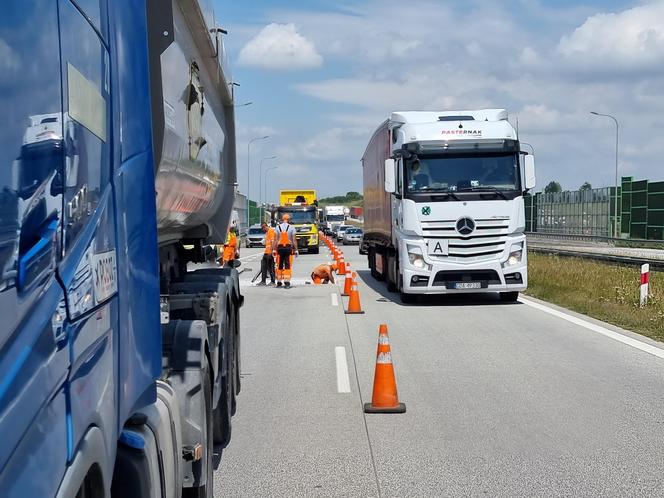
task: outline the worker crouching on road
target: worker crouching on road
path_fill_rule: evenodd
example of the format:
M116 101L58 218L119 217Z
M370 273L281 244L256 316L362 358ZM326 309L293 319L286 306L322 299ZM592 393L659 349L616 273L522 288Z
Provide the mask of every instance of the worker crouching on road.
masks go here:
M298 255L296 235L295 228L289 224L290 219L290 215L286 213L282 216L282 221L275 230L276 234L274 249L276 250L277 268L276 272L277 284L277 288L283 285L287 288L291 286L292 267L293 255Z
M313 283L317 285L320 284L327 284L328 282L335 283L334 277L334 273L337 269L336 263L330 264L322 264L314 268L311 274L311 278Z
M229 229L225 243L223 247L222 255L219 262L222 266L233 266L235 260L239 258L237 231L236 227L233 226Z
M261 227L265 235L264 239L265 249L261 263L261 280L258 285L266 285L267 274L269 274L272 286L275 284L275 269L274 248L276 241L276 233L274 228L270 227L263 221Z

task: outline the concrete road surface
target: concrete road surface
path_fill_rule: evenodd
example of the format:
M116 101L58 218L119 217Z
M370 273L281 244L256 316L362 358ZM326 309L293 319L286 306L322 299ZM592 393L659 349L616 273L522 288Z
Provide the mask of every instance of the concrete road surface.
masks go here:
M248 282L259 267L260 249L243 249L244 266L253 268L241 274L246 302L242 315L242 388L230 446L223 451L215 479L215 497L302 496L389 497L448 496L534 497L539 496L664 496L664 352L662 345L599 322L532 300L506 305L492 297L472 296L438 298L414 305L402 305L397 295L388 293L384 283L373 280L355 246L343 249L358 275L363 315L345 315L338 285L316 286L305 284L312 267L330 257L325 249L318 255L301 255L295 262L295 288L254 287ZM388 324L400 400L408 406L404 415L364 415L362 407L371 397L379 323Z

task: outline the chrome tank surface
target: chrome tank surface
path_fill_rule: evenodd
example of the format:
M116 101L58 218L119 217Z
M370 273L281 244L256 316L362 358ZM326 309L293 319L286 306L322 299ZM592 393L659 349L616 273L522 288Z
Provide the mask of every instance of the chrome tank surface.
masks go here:
M173 42L161 53L161 91L163 99L163 120L156 109L155 134L164 138L155 142L155 155L159 160L156 171L157 211L158 232L161 244L184 239L205 239L209 243L223 243L231 215L236 182L235 148L233 103L220 34L211 33L205 19L215 19L208 11L203 12L197 0L172 0Z

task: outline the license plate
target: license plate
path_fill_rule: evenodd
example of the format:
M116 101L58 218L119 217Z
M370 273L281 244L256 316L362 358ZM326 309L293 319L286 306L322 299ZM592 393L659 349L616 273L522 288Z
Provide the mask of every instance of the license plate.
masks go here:
M452 283L452 288L455 289L478 289L482 288L482 283L480 282L456 282Z
M428 241L427 242L428 255L432 256L449 256L449 239L433 239Z

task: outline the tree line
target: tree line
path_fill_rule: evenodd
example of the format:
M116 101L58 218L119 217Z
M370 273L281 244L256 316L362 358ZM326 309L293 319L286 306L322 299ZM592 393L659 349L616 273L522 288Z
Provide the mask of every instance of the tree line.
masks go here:
M544 189L544 193L552 193L561 192L562 188L559 182L555 181L550 181ZM585 181L579 188L579 190L584 191L591 190L592 186L589 182Z
M337 204L343 205L350 204L356 204L360 201L363 201L363 195L358 192L351 191L343 195L323 198L319 199L319 204L326 204L330 205Z

